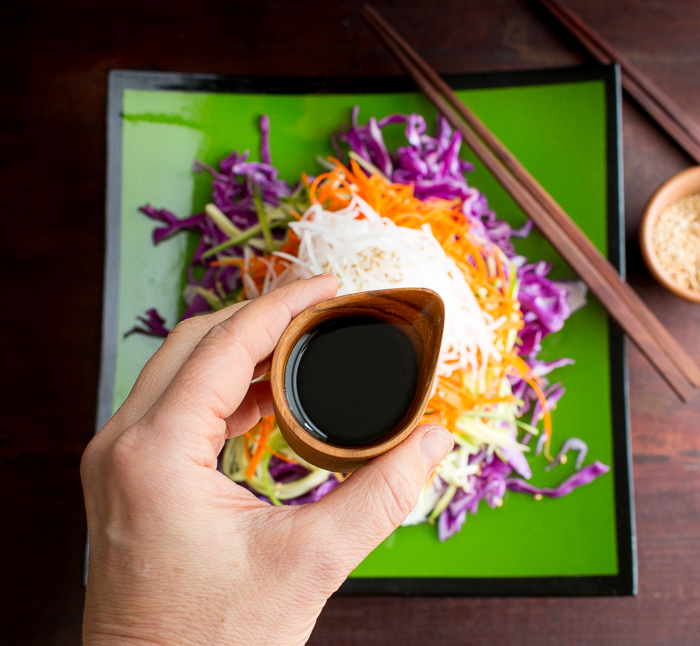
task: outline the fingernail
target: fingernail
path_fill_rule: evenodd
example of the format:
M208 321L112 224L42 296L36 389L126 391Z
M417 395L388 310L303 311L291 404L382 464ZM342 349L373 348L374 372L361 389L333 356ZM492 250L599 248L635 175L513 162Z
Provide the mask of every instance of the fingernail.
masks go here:
M420 444L420 451L426 468L431 470L451 451L454 446L454 442L451 434L443 427L436 425L431 425L431 429L422 437Z

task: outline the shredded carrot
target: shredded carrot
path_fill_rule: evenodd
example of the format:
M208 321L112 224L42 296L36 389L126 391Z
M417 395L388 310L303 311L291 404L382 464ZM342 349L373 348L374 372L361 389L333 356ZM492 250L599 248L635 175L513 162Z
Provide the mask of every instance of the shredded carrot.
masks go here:
M495 331L495 342L502 354L502 362L488 364L485 381L477 394L472 394L464 386L465 373L457 369L450 378L441 377L423 420L439 422L453 431L460 414L475 410L489 410L499 403L516 403L513 395L499 396L500 385L509 373L526 380L536 394L543 412L544 426L547 437L544 454L548 456L551 439L551 416L539 381L530 368L517 354L517 349L507 347L512 342L511 331L522 329L524 323L519 302L510 295L510 282L507 277L514 269L507 266L508 260L497 246L482 236L462 211L462 201L433 198L422 200L415 197L413 185L395 184L378 174L368 175L352 158L349 168L333 157L329 157L333 170L320 174L312 181L303 173L302 180L308 189L311 202L330 210L347 207L354 192L378 213L400 226L418 229L428 225L437 240L463 273L482 309L496 320L502 317L506 320ZM277 258L269 255L249 260L247 273L260 289L270 268L278 275L287 266ZM253 475L266 441L263 425L257 449L247 470ZM286 253L297 256L300 240L290 231L288 241L281 249Z
M254 476L256 469L262 458L267 447L267 442L275 423L275 419L274 414L263 418L260 423L260 432L256 449L250 461L246 470L246 477L250 479Z
M420 200L414 197L412 185L395 184L376 174L369 176L351 159L349 169L336 159L328 157L335 169L316 178L310 189L311 200L320 203L334 203L343 206L347 205L349 185L357 186L356 193L381 215L390 219L400 226L415 228L429 225L433 234L449 256L453 258L464 274L473 291L480 299L481 307L496 319L502 316L507 320L495 331L502 347L506 348L506 338L512 330L522 330L523 322L518 301L509 296L509 283L502 253L493 243L479 238L461 210L461 201L438 199ZM473 397L462 385L462 372L456 371L451 380L440 378L437 391L429 403L429 408L434 410L423 419L441 420L453 429L461 412L490 407L503 402L514 403L515 397L498 397L499 385L505 375L500 366L492 365L485 393ZM530 368L513 350L503 352L503 361L532 387L537 396L543 411L545 431L547 435L546 452L548 456L551 437L551 418L544 394ZM490 273L486 262L487 257L495 264L495 276Z
M503 265L500 258L500 254L496 253L495 257L497 268L498 275L501 280L501 290L504 295L506 295L507 283L504 270Z
M519 376L527 382L536 394L543 412L543 424L547 437L545 444L544 452L547 459L551 461L550 449L552 434L551 416L547 402L539 382L539 378L534 375L522 358L513 354L504 358L516 369Z
M282 454L274 450L270 449L269 450L269 451L272 455L285 462L287 462L293 464L297 464L297 462L293 459Z

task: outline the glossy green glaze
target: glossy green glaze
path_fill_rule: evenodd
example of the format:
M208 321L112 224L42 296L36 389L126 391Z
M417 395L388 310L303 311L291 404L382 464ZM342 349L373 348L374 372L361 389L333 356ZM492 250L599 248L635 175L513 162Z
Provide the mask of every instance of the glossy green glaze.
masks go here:
M143 204L169 208L181 217L201 211L210 193L209 177L191 172L194 158L214 165L233 150L251 149L251 158L258 159L259 135L256 121L263 111L271 116L273 161L285 179L295 181L301 172L319 173L314 156L331 154L330 133L348 120L351 106L361 105L360 121L394 112L420 111L434 124L434 109L417 93L357 95L258 95L130 91L124 92L121 267L119 301L119 336L116 365L115 408L124 400L143 364L159 345L158 340L141 336L122 337L140 313L155 305L172 325L181 311L180 293L189 246L185 234L154 247L150 239L154 224L136 211ZM492 510L482 503L477 516L469 516L462 532L444 544L438 542L435 528L427 525L398 529L355 570L354 577L529 577L613 574L617 572L613 472L563 499L536 501L527 495L507 494L502 508ZM605 92L603 82L592 82L463 91L458 93L563 206L602 251L606 248L606 201ZM587 307L573 315L563 331L546 339L541 358L573 357L577 365L559 369L550 376L565 383L568 391L553 414L554 431L553 452L568 435L582 437L590 447L588 461L612 462L612 438L607 318L600 304L592 298ZM492 177L478 164L468 181L483 191L499 216L519 226L524 220L523 215ZM554 262L553 277L573 278L571 270L536 231L528 240L517 243L518 250L533 260L546 259ZM532 458L535 485L555 485L573 472L573 461L544 474L545 459ZM396 126L388 138L398 143L402 129Z

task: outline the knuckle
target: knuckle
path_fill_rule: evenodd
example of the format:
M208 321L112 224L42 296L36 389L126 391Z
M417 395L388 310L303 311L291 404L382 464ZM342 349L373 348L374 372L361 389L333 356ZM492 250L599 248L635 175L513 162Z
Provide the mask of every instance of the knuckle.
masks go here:
M106 466L110 474L115 476L118 479L125 479L130 480L134 475L140 462L139 455L141 452L143 443L137 426L132 426L124 431L112 444L107 452L106 461Z
M202 340L205 342L216 340L225 339L231 337L235 338L235 335L232 334L228 326L221 322L217 322L211 327Z
M296 281L287 285L285 291L277 294L279 302L284 306L287 307L287 302L291 300L292 302L302 296L305 288L306 284L301 281Z
M203 339L203 344L214 343L224 343L230 345L230 352L235 355L240 353L253 364L257 363L256 353L247 340L247 339L255 334L269 334L269 332L264 326L260 326L255 330L251 330L250 334L238 334L228 326L221 323L216 323Z
M202 339L202 344L233 344L232 351L240 351L255 364L266 357L275 347L283 330L291 318L291 313L289 307L281 298L277 297L272 302L250 310L247 315L214 323Z
M80 473L83 483L91 483L97 478L114 478L119 481L128 482L133 482L141 470L138 465L148 461L141 458L144 452L148 450L148 442L145 442L137 424L123 431L119 436L112 440L99 434L94 437L87 446L82 456L80 466Z
M195 337L201 337L202 335L208 327L205 317L190 317L192 318L185 319L176 324L176 325L167 337L177 342Z
M245 339L246 334L240 335L225 322L216 322L202 339L201 345L219 344L229 346L229 350L235 354L239 351L252 358L253 354L251 349Z
M380 504L383 509L387 519L393 526L398 526L412 510L416 502L416 492L412 482L399 470L394 467L388 472L381 471L380 473L384 486L375 488L373 490L380 492Z
M268 327L264 327L263 330L266 336L265 347L271 350L275 348L279 339L279 335L275 336ZM265 357L254 357L256 363Z

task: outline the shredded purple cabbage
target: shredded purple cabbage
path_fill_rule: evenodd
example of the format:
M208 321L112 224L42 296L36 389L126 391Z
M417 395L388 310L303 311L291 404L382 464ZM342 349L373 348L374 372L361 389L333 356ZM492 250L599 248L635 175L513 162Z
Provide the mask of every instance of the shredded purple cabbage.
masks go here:
M144 316L136 317L143 327L136 326L124 334L125 338L134 333L139 333L151 336L160 337L166 337L170 331L165 326L165 321L159 314L156 309L148 309Z
M285 501L286 504L293 505L301 505L316 502L336 487L339 483L335 476L331 475L328 479L305 494L293 499Z
M270 457L269 470L270 474L276 482L284 484L296 481L311 473L306 468L300 465L281 460L275 456ZM290 505L299 505L311 503L317 501L337 486L339 482L335 475L330 475L328 479L301 496L289 500L285 500L284 503ZM267 500L267 497L261 496L255 491L258 496Z
M426 122L421 114L392 114L378 121L372 116L366 125L358 125L359 106L354 106L350 126L342 128L335 136L336 149L342 154L337 142L344 142L358 155L375 166L392 182L414 185L414 195L420 199L435 197L450 199L458 198L466 200L475 194L475 189L471 189L464 179L463 172L473 170L473 165L459 158L458 154L461 144L461 134L453 133L446 119L439 114L436 135L432 137L426 134ZM405 133L409 145L398 148L395 154L390 154L383 139L382 129L391 124L406 124Z
M420 199L435 198L463 200L462 210L471 223L483 230L486 238L498 246L510 257L516 255L510 237L527 237L533 225L529 220L519 229L513 230L507 222L497 219L495 212L489 208L485 196L475 188L469 186L464 174L473 170L474 165L459 158L462 139L460 133L454 132L443 115L438 115L435 137L426 134L426 123L424 117L418 114L392 114L378 121L372 116L366 125L358 125L359 106L354 106L351 123L334 134L333 143L339 155L344 156L339 142L346 143L350 150L379 169L394 183L414 184L414 195ZM391 124L405 124L405 136L409 145L398 148L394 154L389 152L383 138L382 129Z
M532 477L532 470L529 463L522 450L514 448L502 448L501 452L507 463L517 474L528 480ZM526 440L523 440L522 444L526 444Z
M212 176L212 201L239 229L246 229L258 223L258 217L255 202L255 193L259 193L263 201L273 207L278 206L281 199L291 196L294 189L285 181L278 178L279 172L272 164L270 142L270 121L268 115L262 115L259 122L261 134L260 162L248 161L249 151L241 153L235 151L219 163L219 170L199 161L195 161L194 170L199 173L206 171ZM199 242L187 269L188 285L208 290L216 287L228 294L241 287L240 270L235 266L217 267L211 266L211 259L202 258L204 254L227 239L227 235L203 212L181 219L167 209L158 209L146 204L139 210L145 215L163 224L154 229L153 240L157 244L183 230L194 232L199 235ZM212 310L210 305L199 293L189 297L185 291L186 307L181 320ZM134 327L129 333L137 332L157 336L167 336L167 329L161 325L152 326L139 317L145 327ZM242 256L242 247L231 247L219 255ZM153 312L154 321L163 318L154 310L148 310ZM279 232L273 232L273 236L279 236Z
M471 488L469 492L459 489L447 507L438 518L438 538L443 542L459 531L466 520L467 513L476 514L481 500L485 501L492 509L501 505L506 489L506 479L512 470L511 466L505 463L496 455L487 456L484 450L475 456L471 456L470 463L480 462L482 466L481 473L470 477Z
M545 471L549 471L557 466L561 463L562 459L569 451L573 450L578 452L575 465L576 471L580 470L588 452L588 446L581 438L571 437L565 441L560 450L549 465L545 466Z
M548 383L546 377L552 370L569 365L573 365L575 360L567 358L561 358L549 363L533 358L525 358L525 362L528 364L532 371L533 375L539 377L547 389ZM520 415L527 413L531 408L532 404L538 401L536 396L526 381L512 375L509 379L511 383L512 392L514 396L523 402L519 410Z
M508 490L518 493L527 493L533 495L539 495L554 498L559 498L568 495L577 488L588 484L609 471L610 467L596 460L595 462L583 468L567 479L556 488L539 488L522 479L507 479L505 483Z
M287 483L297 480L309 474L309 471L303 466L282 460L273 455L270 459L269 468L270 474L276 482Z
M567 299L567 290L549 279L547 275L551 269L551 264L543 261L531 264L524 264L518 267L518 277L520 281L520 288L518 294L525 325L519 335L521 340L520 349L520 354L524 356L531 356L537 354L541 348L541 341L546 335L561 330L565 321L571 313Z
M450 503L438 518L438 536L440 541L444 542L460 531L466 519L467 513L477 514L479 503L483 499L492 509L500 506L506 491L558 498L568 495L576 489L590 483L600 476L608 472L610 468L598 461L582 468L555 488L539 488L520 478L508 478L513 469L511 464L503 462L498 456L492 455L484 460L481 474L470 478L471 488L469 492L459 489Z

